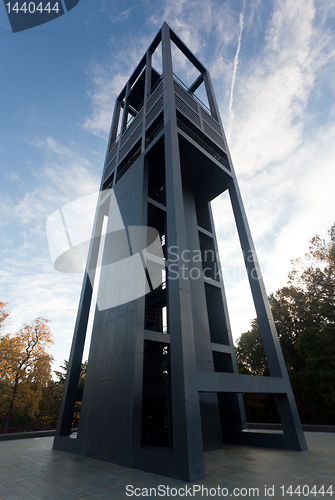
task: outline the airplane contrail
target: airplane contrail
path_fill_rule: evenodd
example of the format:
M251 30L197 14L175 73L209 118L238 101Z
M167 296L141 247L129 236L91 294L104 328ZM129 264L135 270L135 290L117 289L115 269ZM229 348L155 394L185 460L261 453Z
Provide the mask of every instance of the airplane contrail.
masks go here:
M240 24L240 29L239 33L237 49L234 60L233 72L230 92L229 111L229 120L228 133L227 135L229 138L231 130L234 118L233 107L233 98L234 90L236 75L238 64L240 50L241 46L241 42L244 24L244 16L242 11L240 14L239 26ZM244 7L243 10L244 12Z

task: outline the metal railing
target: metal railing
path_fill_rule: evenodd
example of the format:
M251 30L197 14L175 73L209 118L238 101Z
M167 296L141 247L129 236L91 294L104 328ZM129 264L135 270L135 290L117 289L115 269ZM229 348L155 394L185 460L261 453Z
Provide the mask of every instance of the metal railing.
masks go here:
M188 94L191 97L200 104L201 108L202 106L211 116L211 111L206 104L203 103L200 98L196 96L196 94L188 92L188 88L184 82L176 75L173 72L173 77L174 75L175 79L180 85Z
M116 178L116 182L118 182L120 179L127 171L137 159L140 156L141 152L141 146L140 146L127 162L120 168L120 165L118 166Z
M223 166L229 170L230 170L229 164L227 160L227 159L222 156L216 151L204 140L197 134L186 125L179 119L177 117L177 126L188 135L215 159L220 162Z
M150 90L147 95L147 101L149 98L155 91L161 82L163 78L163 77L161 74L160 76L156 82L155 83Z
M147 146L154 140L164 127L164 121L162 120L157 126L149 135L146 139L145 142L145 147L149 147Z

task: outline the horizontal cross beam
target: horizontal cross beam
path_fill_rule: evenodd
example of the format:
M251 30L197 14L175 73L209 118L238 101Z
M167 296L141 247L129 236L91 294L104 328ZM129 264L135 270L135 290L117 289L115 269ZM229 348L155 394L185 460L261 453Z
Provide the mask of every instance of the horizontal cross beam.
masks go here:
M241 393L270 393L277 394L286 393L287 391L284 380L279 377L268 377L219 372L197 371L198 387L199 392L218 392Z

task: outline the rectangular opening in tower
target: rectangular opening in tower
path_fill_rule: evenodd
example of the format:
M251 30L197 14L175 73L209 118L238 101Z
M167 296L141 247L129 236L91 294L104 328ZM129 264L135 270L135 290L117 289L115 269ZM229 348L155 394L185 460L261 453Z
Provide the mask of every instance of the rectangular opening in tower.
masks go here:
M145 140L145 146L146 148L150 145L163 129L164 127L163 112L159 114L159 115L147 129L146 131Z
M209 202L204 198L200 196L195 197L196 210L197 220L198 226L204 229L209 232L212 232L212 226L209 207Z
M145 296L145 329L158 332L165 333L169 333L168 330L166 320L166 281ZM150 274L154 271L150 268L149 273Z
M202 260L203 272L205 278L210 278L214 280L219 281L219 267L218 267L216 251L213 238L210 237L200 232L199 233L199 237L201 256Z
M234 372L233 367L231 354L227 353L213 351L213 355L214 371L217 372L233 373Z
M164 141L162 136L153 146L146 155L146 163L148 167L148 197L157 202L165 206L166 202L165 173ZM162 122L162 116L157 118L158 121L153 123L153 132L150 126L147 132L151 135L155 134L156 129L160 127ZM149 219L147 224L150 226Z
M248 424L249 423L280 423L280 418L277 405L276 398L274 394L259 393L243 393L243 400Z
M112 173L108 175L107 179L103 184L102 190L105 190L112 189L114 180L114 176L115 172L113 171Z
M169 344L145 340L144 345L143 372L143 388L142 411L142 445L165 447L172 447L171 433L170 402L170 357Z
M117 169L116 182L118 182L122 177L129 169L139 157L141 154L141 141L139 140L131 149L127 155L125 157L119 164Z
M228 332L224 310L221 288L213 286L205 282L205 287L207 308L210 331L211 342L225 345L229 345L229 339Z

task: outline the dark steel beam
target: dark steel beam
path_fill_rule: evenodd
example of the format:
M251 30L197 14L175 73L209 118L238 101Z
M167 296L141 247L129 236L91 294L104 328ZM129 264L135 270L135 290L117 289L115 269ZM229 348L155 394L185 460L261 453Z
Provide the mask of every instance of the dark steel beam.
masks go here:
M193 94L200 86L203 82L203 76L201 73L188 89L188 93Z
M286 393L286 388L284 380L280 377L272 377L254 376L241 374L203 371L197 371L198 383L198 391L203 392L250 393L268 393L279 394Z

